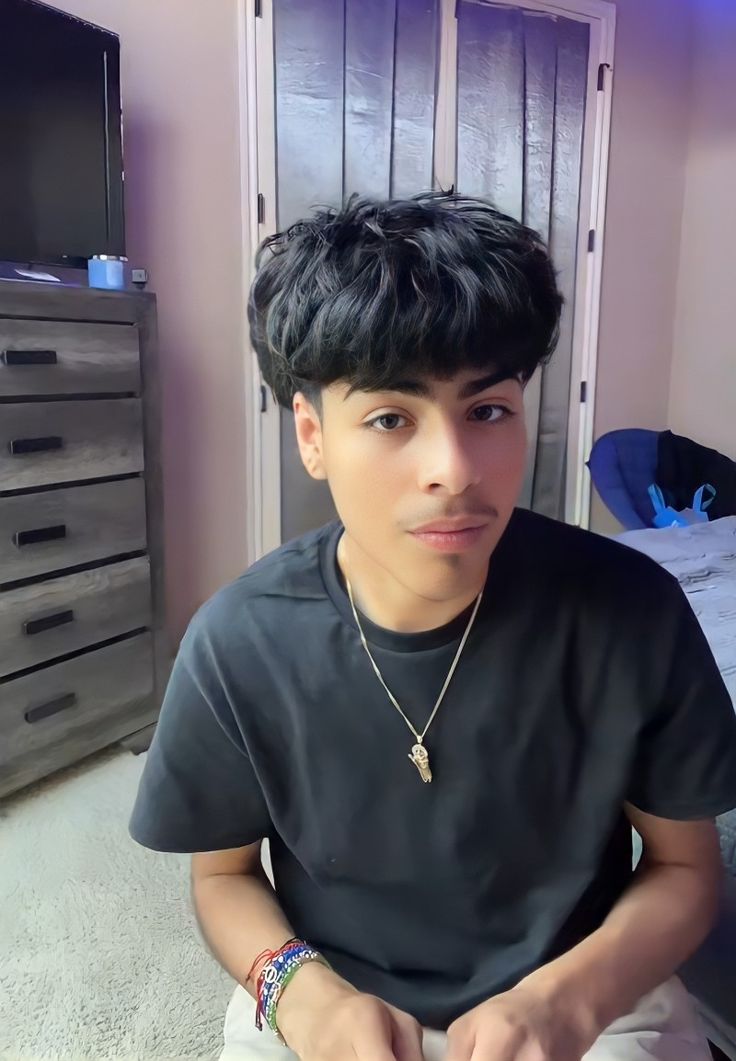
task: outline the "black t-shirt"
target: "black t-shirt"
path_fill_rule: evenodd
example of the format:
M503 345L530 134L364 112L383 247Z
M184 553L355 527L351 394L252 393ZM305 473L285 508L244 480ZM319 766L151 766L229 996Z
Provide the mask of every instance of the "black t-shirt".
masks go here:
M518 510L492 557L483 603L448 693L427 738L435 781L425 785L408 757L414 739L382 689L363 650L335 560L341 525L329 525L275 551L213 597L194 617L180 647L130 825L134 839L157 850L191 852L239 847L269 836L278 898L296 933L320 949L343 977L438 1028L573 946L599 926L631 879L631 832L622 810L627 800L645 812L672 819L707 819L736 805L736 715L699 624L676 581L647 557L603 538ZM417 729L424 728L468 620L468 612L438 631L398 635L361 620L383 676Z

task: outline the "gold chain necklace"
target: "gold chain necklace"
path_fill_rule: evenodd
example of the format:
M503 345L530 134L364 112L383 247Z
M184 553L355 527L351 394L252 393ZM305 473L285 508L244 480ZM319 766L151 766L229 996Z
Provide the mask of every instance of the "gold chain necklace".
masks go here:
M437 714L458 664L478 612L483 595L483 590L478 596L467 626L445 681L426 726L422 732L417 731L388 687L369 648L355 604L350 580L345 576L347 590L353 614L360 636L362 644L378 679L388 696L391 702L403 719L416 741L408 757L417 768L423 782L430 783L433 777L429 761L429 755L424 743L425 737Z

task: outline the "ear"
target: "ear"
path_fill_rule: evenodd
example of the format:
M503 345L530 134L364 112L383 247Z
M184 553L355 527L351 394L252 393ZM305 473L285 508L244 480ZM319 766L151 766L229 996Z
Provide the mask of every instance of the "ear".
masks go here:
M308 474L314 479L323 480L327 479L323 456L322 426L320 417L318 412L303 392L299 392L294 396L293 403L297 442L303 464Z

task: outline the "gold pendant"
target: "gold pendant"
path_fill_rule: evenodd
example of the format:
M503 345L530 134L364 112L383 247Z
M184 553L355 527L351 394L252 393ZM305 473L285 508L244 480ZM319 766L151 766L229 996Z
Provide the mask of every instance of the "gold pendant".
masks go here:
M415 764L424 783L431 783L433 778L432 772L430 767L428 751L422 743L418 743L413 746L411 754L407 757Z

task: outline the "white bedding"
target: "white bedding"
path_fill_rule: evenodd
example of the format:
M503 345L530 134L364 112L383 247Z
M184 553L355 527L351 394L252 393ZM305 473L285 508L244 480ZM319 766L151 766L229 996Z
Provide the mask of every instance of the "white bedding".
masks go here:
M618 536L619 541L648 555L675 576L686 593L707 637L736 708L736 516L730 516L716 521L685 528L653 529L630 531Z

